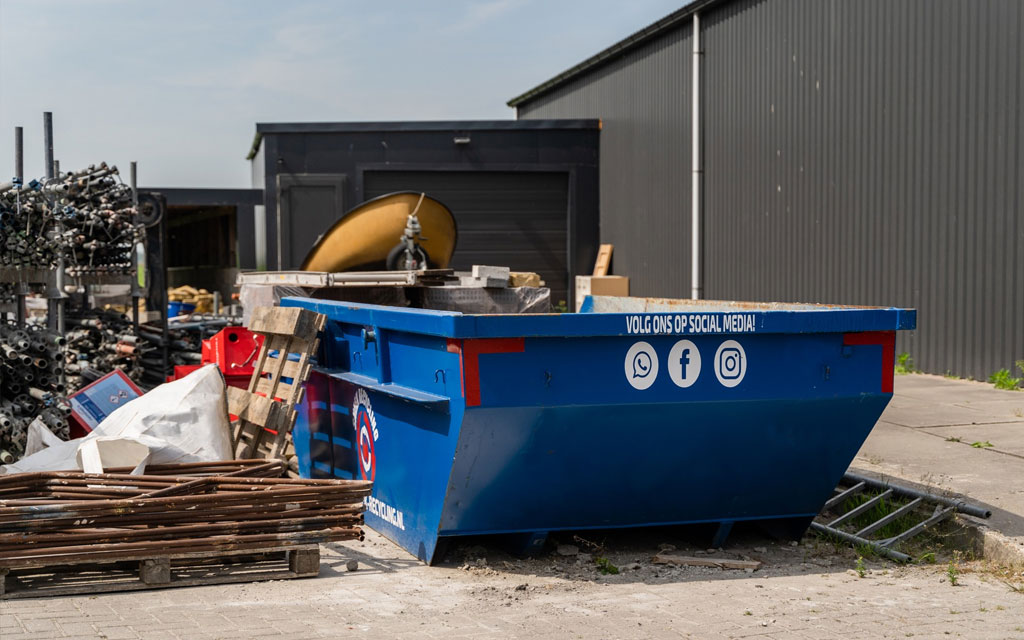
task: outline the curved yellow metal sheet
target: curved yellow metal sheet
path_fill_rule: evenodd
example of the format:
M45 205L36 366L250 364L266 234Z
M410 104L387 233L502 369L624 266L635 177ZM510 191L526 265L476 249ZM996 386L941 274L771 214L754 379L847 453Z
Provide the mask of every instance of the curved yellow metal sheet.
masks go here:
M389 252L400 242L410 213L417 207L421 193L402 192L385 195L363 203L351 210L331 226L312 248L301 265L300 270L330 272L383 269ZM454 216L446 206L428 195L424 197L416 213L422 228L420 245L427 254L431 268L447 268L455 248L457 232Z

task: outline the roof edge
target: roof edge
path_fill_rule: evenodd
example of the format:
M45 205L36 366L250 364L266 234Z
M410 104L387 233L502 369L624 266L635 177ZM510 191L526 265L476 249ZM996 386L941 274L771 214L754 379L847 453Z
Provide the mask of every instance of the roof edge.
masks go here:
M683 20L704 9L723 0L691 0L678 10L638 31L563 72L508 101L507 106L514 108L551 91L590 70L612 61L668 31L680 25Z
M564 130L585 129L598 129L600 125L599 119L541 119L529 121L510 119L497 120L407 121L349 122L303 122L281 123L256 123L257 137L277 133L352 133L447 131L523 130L560 129ZM254 139L254 146L258 146L258 142Z
M365 133L386 132L461 131L512 130L600 130L601 124L600 119L546 119L528 120L505 119L499 120L407 121L341 122L326 122L256 123L256 131L246 159L251 161L258 154L264 134L311 133Z

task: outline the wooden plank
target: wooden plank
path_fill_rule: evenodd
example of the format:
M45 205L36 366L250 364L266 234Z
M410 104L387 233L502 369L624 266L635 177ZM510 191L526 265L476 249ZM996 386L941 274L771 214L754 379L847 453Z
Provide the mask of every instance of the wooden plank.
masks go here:
M592 275L595 276L603 276L608 275L613 248L613 244L601 244L599 250Z
M322 328L324 321L324 315L307 309L280 307L259 307L253 310L248 329L257 333L292 336L308 342L313 339Z
M259 374L262 379L264 373L270 373L269 384L264 384L264 380L258 381L256 390L261 391L260 386L264 385L262 392L266 394L270 399L281 396L277 391L278 387L281 383L281 371L284 365L288 360L288 354L294 339L289 336L274 336L267 341L274 345L270 348L277 350L276 357L268 358L264 363L263 371Z
M728 569L745 569L756 570L763 566L761 562L708 557L697 557L663 554L657 554L652 561L656 564L670 564L680 566L697 566L714 567Z
M293 409L285 404L262 396L256 395L235 387L228 387L229 413L239 417L240 420L252 423L262 427L278 430L288 424Z
M266 338L263 345L260 348L256 363L254 365L254 372L247 389L250 393L254 391L259 378L268 357L269 350Z
M294 405L299 402L299 398L298 394L301 390L303 380L293 380L292 384L288 384L288 390L287 395L283 390L278 393L288 405ZM306 368L309 358L309 353L302 353L297 363L299 369Z
M293 386L291 383L279 382L278 379L261 378L258 383L256 389L256 393L263 393L268 397L279 398L286 401L292 394ZM273 388L273 395L270 394Z
M308 379L310 366L311 366L308 362L304 363L297 361L286 361L281 370L282 377L286 378L297 379L300 381L304 381Z

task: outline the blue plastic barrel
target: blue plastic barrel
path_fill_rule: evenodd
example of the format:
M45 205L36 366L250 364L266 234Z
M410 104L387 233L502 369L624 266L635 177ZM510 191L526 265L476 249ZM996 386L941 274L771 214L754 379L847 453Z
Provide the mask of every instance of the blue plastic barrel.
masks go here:
M717 522L720 542L736 521L775 520L798 536L823 506L892 396L895 331L916 328L916 311L907 309L589 297L579 314L483 315L292 298L281 302L325 313L328 319L293 435L303 476L369 479L375 484L367 503L366 523L426 562L434 561L439 543L452 536L513 533L537 544L550 531Z

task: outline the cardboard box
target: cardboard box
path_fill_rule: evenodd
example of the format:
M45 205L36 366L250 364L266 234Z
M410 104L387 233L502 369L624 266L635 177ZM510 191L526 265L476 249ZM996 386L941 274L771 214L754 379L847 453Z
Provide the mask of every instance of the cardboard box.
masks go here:
M605 276L576 276L575 297L576 311L578 312L586 295L605 296L629 296L629 278L625 276Z

